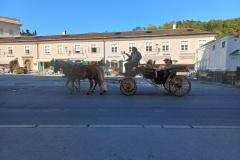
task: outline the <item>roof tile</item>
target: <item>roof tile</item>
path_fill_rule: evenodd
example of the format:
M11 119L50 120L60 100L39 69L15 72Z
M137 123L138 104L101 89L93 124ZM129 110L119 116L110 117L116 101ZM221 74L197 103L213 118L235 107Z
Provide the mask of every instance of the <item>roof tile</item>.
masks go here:
M174 29L154 30L133 31L112 32L105 32L101 33L93 32L82 34L76 34L58 35L38 36L21 36L21 38L11 37L1 37L0 42L0 43L15 42L23 42L30 41L28 42L45 41L52 41L73 40L84 40L99 39L103 39L124 38L128 38L149 37L153 37L174 36L195 35L200 35L213 34L217 35L217 33L213 32L205 31L197 29L187 28L183 29Z

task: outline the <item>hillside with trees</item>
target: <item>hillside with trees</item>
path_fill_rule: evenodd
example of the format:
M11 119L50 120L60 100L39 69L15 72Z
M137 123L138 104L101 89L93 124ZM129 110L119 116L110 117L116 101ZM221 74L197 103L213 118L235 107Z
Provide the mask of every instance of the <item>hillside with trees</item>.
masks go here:
M219 39L228 35L240 35L240 18L234 18L236 19L217 20L211 20L207 22L196 21L192 20L180 21L174 22L174 21L167 23L166 23L162 26L158 26L150 25L147 27L139 27L139 26L133 29L133 31L140 30L149 30L168 29L172 29L173 27L173 23L176 23L176 27L179 28L191 28L203 30L208 31L215 32L219 34L217 38Z

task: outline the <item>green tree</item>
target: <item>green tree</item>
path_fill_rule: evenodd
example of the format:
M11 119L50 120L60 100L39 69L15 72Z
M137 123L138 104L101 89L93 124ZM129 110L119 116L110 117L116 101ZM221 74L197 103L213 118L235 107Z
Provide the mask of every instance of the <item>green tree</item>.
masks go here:
M158 27L151 24L147 27L139 27L139 26L132 30L149 30L168 29L172 29L173 23L176 23L177 28L191 28L203 30L208 31L215 32L219 34L217 38L219 38L218 39L228 35L240 35L240 18L234 18L236 19L217 20L215 20L213 19L206 22L197 21L191 20L186 20L178 21L176 22L172 21L168 23L164 23L162 26L158 26Z

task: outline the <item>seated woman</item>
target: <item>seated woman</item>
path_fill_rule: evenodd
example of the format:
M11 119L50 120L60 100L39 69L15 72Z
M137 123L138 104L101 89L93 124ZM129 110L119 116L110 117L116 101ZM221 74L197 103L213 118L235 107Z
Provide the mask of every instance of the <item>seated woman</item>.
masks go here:
M158 71L155 67L155 62L157 61L151 61L153 60L149 59L146 65L146 67L151 69L155 69L155 76L158 77L157 71L158 73Z
M146 65L147 68L151 68L154 69L155 63L155 61L153 61L150 59L149 59Z

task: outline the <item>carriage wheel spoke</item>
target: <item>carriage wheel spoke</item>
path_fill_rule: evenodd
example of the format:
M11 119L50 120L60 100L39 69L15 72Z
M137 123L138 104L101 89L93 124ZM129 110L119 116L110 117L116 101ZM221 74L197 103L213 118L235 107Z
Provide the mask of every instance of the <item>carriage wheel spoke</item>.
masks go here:
M189 80L188 81L187 77L181 76L175 76L177 77L173 77L169 84L170 85L170 89L171 93L177 96L183 96L187 94L190 90L191 88L191 84Z

